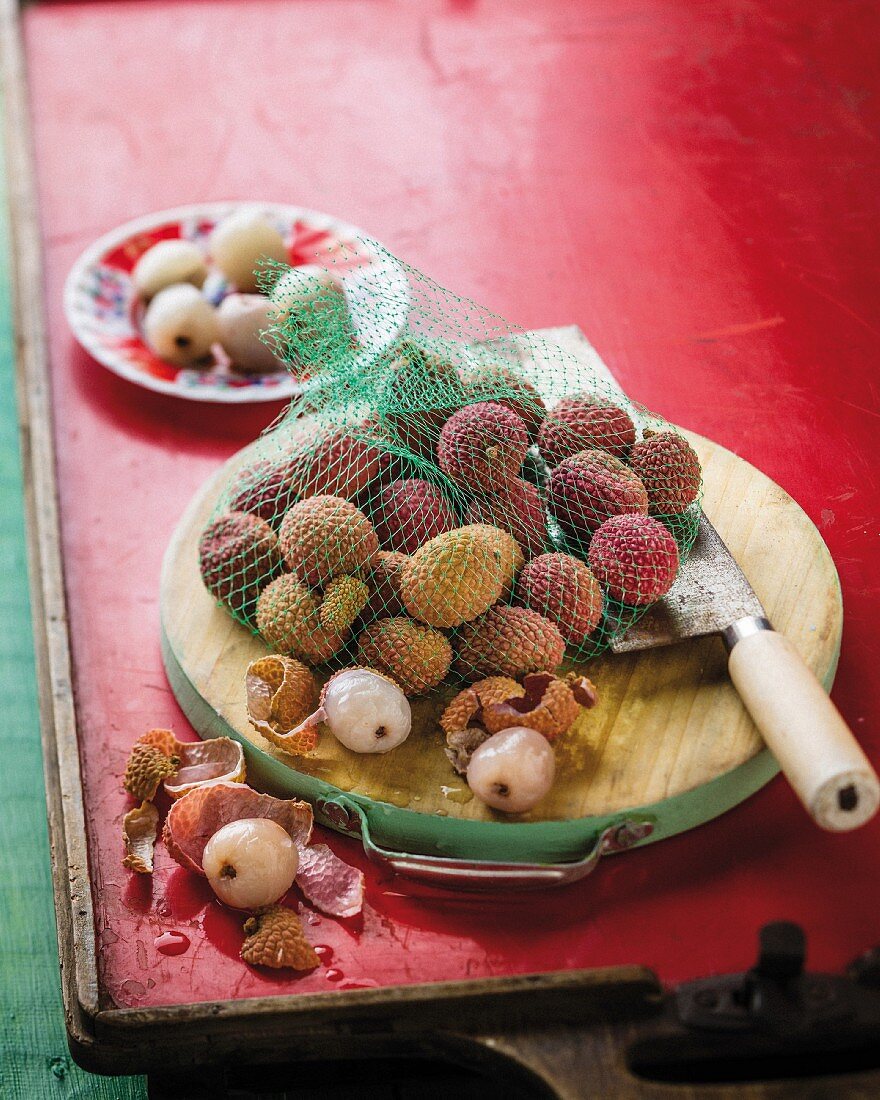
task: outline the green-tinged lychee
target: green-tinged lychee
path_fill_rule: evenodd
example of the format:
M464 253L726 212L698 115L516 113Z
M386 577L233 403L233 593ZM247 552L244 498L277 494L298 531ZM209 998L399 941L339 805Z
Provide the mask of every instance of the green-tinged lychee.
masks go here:
M368 564L380 548L371 523L361 511L343 498L331 496L314 496L300 501L287 511L279 531L279 544L288 566L304 583L312 587L324 585L335 576L352 573Z
M256 618L257 628L268 645L276 652L295 657L311 665L323 664L343 647L350 634L349 630L329 628L320 621L320 601L304 584L291 574L283 574L264 589L257 604Z
M369 626L358 638L359 658L362 664L385 673L398 683L407 696L426 692L441 682L448 673L452 658L452 648L447 638L437 630L414 622L406 617L383 618Z
M645 486L648 497L649 515L677 515L683 513L692 504L699 494L701 482L701 469L699 460L694 450L682 436L670 431L655 432L645 431L644 438L632 447L629 464Z
M590 545L588 559L590 567L595 575L613 597L628 605L643 606L651 603L663 596L673 584L679 565L679 552L674 538L658 520L642 515L620 515L607 520L595 533Z
M250 617L262 588L280 571L282 564L278 539L274 531L263 519L246 512L230 512L214 520L203 532L199 545L199 559L201 576L208 590L235 613L245 618Z
M585 393L561 399L548 414L541 426L538 436L538 447L548 466L554 466L579 451L598 449L606 451L619 458L624 458L635 439L635 430L632 419L626 411L607 401Z
M509 536L497 529L486 525L471 525L442 534L426 543L408 561L401 571L401 593L406 610L415 619L434 627L452 628L477 617L494 604L511 581L516 567L515 551L519 553L519 565L522 560L521 552Z
M548 481L547 493L549 509L567 536L585 544L592 533L610 516L628 513L647 514L648 503L646 490L639 478L622 462L605 451L590 450L580 452L565 459L551 471Z
M563 553L546 553L532 559L522 570L517 581L516 596L518 602L554 622L558 626L567 645L580 646L600 623L603 609L603 597L599 583L588 567L579 559Z
M531 672L555 670L563 659L565 644L558 626L531 609L497 604L483 615L462 627L457 636L455 645L456 659L455 667L466 679L476 680L486 676L501 675L515 679Z
M423 479L395 480L380 492L370 506L370 515L382 549L411 554L431 538L455 528L457 522L453 509L440 490L434 485Z
M329 631L343 631L351 627L369 601L370 589L364 581L348 575L340 575L329 582L324 591L319 611L320 623Z
M522 420L508 409L494 402L480 402L458 410L443 426L437 450L439 465L450 478L477 491L482 491L518 474L529 445L528 433Z

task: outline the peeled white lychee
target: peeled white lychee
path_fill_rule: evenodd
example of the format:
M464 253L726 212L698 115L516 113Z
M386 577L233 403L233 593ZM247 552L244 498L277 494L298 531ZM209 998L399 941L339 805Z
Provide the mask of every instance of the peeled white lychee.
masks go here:
M210 358L211 346L218 340L218 329L214 307L203 298L195 286L184 283L167 287L158 292L148 306L143 323L144 338L151 349L161 358L176 365L188 367L204 367L212 365Z
M411 707L403 691L386 677L367 669L351 669L336 674L325 688L322 701L323 719L333 735L347 748L360 753L386 753L401 744L409 735L411 727Z
M479 745L472 755L467 771L467 781L476 796L493 808L510 813L522 813L534 807L550 790L555 774L555 757L552 747L545 737L536 730L525 727L511 727L495 734Z
M317 265L308 264L291 268L280 277L272 289L271 298L278 321L290 315L309 310L323 310L329 313L346 309L346 301L341 281L335 274Z
M207 275L207 268L203 254L193 242L180 239L161 240L143 253L133 268L132 279L137 294L147 301L164 288L179 283L188 283L200 288L203 284Z
M283 365L259 336L272 325L274 310L268 299L258 294L235 294L225 297L217 309L217 320L220 342L232 361L233 366L244 372L268 372L279 369Z
M281 825L265 817L233 821L214 833L205 846L202 859L202 867L214 892L224 904L237 909L255 909L275 903L290 889L298 869L298 852L293 839Z
M257 289L257 275L260 261L271 260L284 263L288 260L287 248L281 235L257 210L243 209L227 217L215 227L210 238L210 252L215 264L240 291L249 292Z

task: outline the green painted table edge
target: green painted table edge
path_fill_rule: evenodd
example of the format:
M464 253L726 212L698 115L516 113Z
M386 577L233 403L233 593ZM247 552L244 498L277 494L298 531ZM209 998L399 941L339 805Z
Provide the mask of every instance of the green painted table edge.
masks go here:
M43 1097L103 1100L140 1100L148 1095L144 1077L98 1077L79 1068L68 1054L63 1015L54 916L30 598L28 589L22 469L15 376L16 336L14 326L9 199L4 144L0 139L0 604L5 628L0 633L0 739L4 763L0 771L0 870L3 934L0 938L0 987L3 991L0 1015L0 1094L8 1100L39 1100Z

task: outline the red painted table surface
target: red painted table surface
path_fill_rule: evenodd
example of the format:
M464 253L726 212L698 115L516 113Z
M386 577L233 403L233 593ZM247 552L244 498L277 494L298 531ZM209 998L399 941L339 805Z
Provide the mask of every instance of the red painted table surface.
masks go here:
M185 202L243 196L323 208L358 224L446 285L529 327L578 322L634 398L745 456L794 494L819 526L841 571L847 622L834 697L874 758L880 758L880 560L877 516L880 334L877 5L601 0L585 6L568 2L93 3L32 6L25 14L44 238L64 539L103 981L119 1004L135 1005L479 976L633 962L648 964L667 982L748 964L758 925L771 918L794 918L806 926L815 967L837 968L880 938L880 821L851 836L821 835L780 779L725 817L675 839L610 860L578 887L529 899L414 898L369 867L366 914L353 926L320 918L309 934L332 949L330 964L303 978L257 974L237 960L238 923L161 850L153 888L120 866L121 774L130 742L149 726L169 724L190 736L164 679L158 645L157 594L160 557L181 510L207 475L272 419L276 409L230 410L173 402L115 379L78 350L61 315L62 281L81 248L123 219ZM174 958L158 953L153 939L168 928L186 932L192 946ZM358 861L357 845L336 838L337 851Z

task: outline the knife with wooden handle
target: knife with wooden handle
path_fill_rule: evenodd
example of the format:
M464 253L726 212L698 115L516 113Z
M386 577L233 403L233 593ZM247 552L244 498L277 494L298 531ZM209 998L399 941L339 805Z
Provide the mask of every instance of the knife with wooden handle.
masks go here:
M702 515L694 544L670 592L610 646L615 653L623 653L661 646L704 635L720 633L728 652L728 673L745 706L796 793L817 824L830 831L847 831L861 826L873 817L880 805L880 784L875 770L820 683L804 663L794 646L782 635L774 631L757 596L712 524Z

